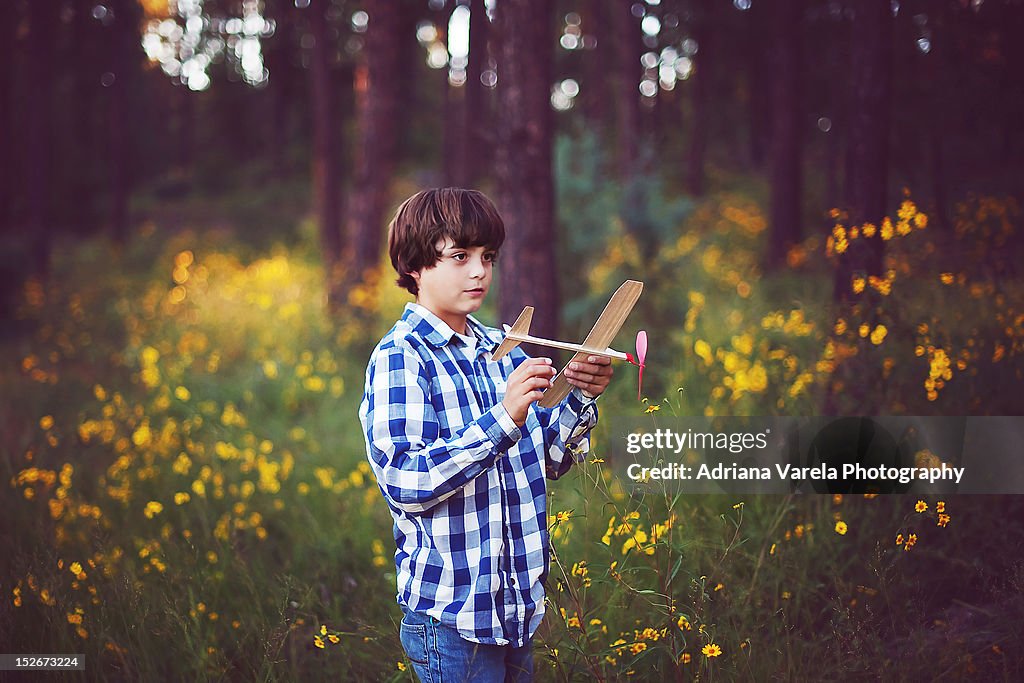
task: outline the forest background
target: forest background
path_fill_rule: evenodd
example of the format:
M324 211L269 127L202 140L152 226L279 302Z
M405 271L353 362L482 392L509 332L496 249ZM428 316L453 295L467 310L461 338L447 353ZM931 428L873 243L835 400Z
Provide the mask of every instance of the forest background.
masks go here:
M385 227L399 201L420 188L451 185L481 188L496 200L510 230L482 321L511 322L525 304L536 306L535 335L580 340L615 287L629 277L647 284L617 346L644 327L653 339L640 400L631 368L618 366L591 456L550 489L552 560L548 614L535 642L541 680L982 677L1018 681L1023 673L1024 505L1018 496L886 495L678 496L667 490L632 490L612 474L606 424L635 415L662 425L673 415L1020 415L1024 321L1020 280L1024 97L1024 4L1016 0L852 1L374 0L10 0L0 25L0 383L0 465L3 469L0 580L0 649L6 652L86 654L85 679L411 679L398 638L390 517L367 466L356 414L367 356L409 298L397 288L384 252ZM944 458L922 448L919 465Z

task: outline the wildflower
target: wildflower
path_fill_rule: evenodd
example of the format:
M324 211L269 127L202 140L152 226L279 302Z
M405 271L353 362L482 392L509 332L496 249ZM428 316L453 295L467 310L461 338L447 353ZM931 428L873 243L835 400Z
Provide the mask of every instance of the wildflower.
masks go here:
M333 634L329 634L328 638L332 644L336 644L340 642L340 638Z
M884 339L887 334L887 328L883 325L877 325L875 330L871 332L870 337L871 342L875 345L880 345Z
M570 520L572 515L572 509L567 511L559 511L554 515L553 520L555 523L559 523L566 522Z
M769 554L770 555L774 555L776 550L776 543L773 543L770 549Z
M783 591L781 595L782 599L787 600L791 599L791 592L787 591Z
M904 551L909 551L912 546L916 545L917 539L917 534L910 534L906 540L904 547Z
M404 662L398 660L397 665L397 669L404 672L407 668Z
M323 641L319 635L318 635L314 637L314 642L315 646L321 649L325 648L324 642Z
M702 648L702 652L705 656L709 658L721 656L722 652L721 648L717 645L713 643L710 643Z
M743 507L744 503L742 501L738 503L733 505L732 508L735 509L739 509Z
M954 275L950 272L945 272L940 275L940 281L945 285L952 285L954 281Z
M936 504L936 512L939 513L944 513L945 511L945 502L943 501L938 501Z
M646 408L645 413L649 414L660 410L660 405L650 405Z
M156 515L162 512L163 508L162 504L156 501L151 501L145 506L144 513L147 518L152 519Z
M692 626L688 620L685 615L681 615L677 621L677 625L680 630L692 630Z
M865 223L862 227L862 233L865 238L870 238L874 236L876 232L876 226L871 223Z
M856 294L863 292L865 287L866 281L863 277L854 276L852 280L852 291Z
M175 397L184 402L189 400L191 396L190 391L186 387L182 386L178 386L175 390Z
M894 229L891 221L887 216L883 222L881 230L881 236L882 240L887 241L892 239L894 233Z
M937 526L945 527L951 519L950 515L946 514L939 514L938 517Z
M926 511L928 507L927 503L922 500L918 500L915 506L915 510L918 514Z
M896 546L901 545L904 543L904 537L902 533L901 533L897 535L895 542Z
M691 654L689 653L683 653L680 657L680 663L683 664L689 664L691 661Z
M870 328L868 324L864 323L859 326L858 331L859 337L863 338L867 337L870 331Z
M706 365L710 366L713 362L713 358L710 345L706 341L700 340L695 341L694 350L696 355L702 359Z
M630 652L635 655L641 653L647 649L647 644L643 642L636 642L630 646Z
M835 532L840 535L846 535L848 528L846 523L842 521L837 521L835 525Z
M720 591L720 590L724 589L724 585L723 583L719 583L714 587L714 592Z

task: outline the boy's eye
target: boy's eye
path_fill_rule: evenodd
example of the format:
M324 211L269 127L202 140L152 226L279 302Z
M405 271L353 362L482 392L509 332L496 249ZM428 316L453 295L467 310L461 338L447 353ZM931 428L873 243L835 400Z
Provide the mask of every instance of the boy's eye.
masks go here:
M467 255L463 252L459 252L452 254L452 258L457 261L463 261L466 259Z
M493 252L489 252L484 254L484 260L488 262L492 263L496 262L498 257L497 253Z

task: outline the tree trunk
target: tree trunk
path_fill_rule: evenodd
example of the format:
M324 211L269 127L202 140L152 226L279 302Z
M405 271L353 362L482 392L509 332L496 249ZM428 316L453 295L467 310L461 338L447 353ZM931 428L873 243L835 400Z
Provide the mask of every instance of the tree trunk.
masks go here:
M30 252L29 258L32 271L41 277L47 277L50 269L51 237L54 230L50 200L53 196L52 177L52 141L51 130L52 112L50 94L55 72L53 60L59 5L51 2L29 2L29 17L28 53L26 63L26 93L24 104L26 111L26 128L25 132L27 157L25 161L27 203L26 230Z
M639 88L641 69L640 59L642 52L642 35L637 18L632 15L630 2L615 2L613 6L616 10L610 31L614 36L614 45L616 49L614 73L617 133L619 167L622 178L627 181L632 177L636 169L639 156L640 119Z
M360 281L368 270L376 267L380 259L384 236L384 215L390 198L389 189L395 162L396 118L400 100L399 81L395 76L399 66L398 58L402 23L400 15L401 7L392 0L373 0L365 5L370 17L363 54L367 61L357 72L357 101L360 135L348 226L348 233L353 243L353 263L347 268L350 281Z
M0 134L2 138L0 145L0 234L6 234L14 222L14 211L13 202L17 192L18 174L15 170L18 165L18 146L10 131L14 130L14 107L16 100L14 89L14 78L15 70L21 67L17 55L17 28L20 24L23 8L20 2L14 2L8 9L9 15L0 25L0 64L4 65L0 70Z
M552 115L549 92L551 82L553 41L550 32L553 6L544 0L524 0L497 4L496 29L499 41L499 142L496 161L496 183L499 190L499 204L507 229L506 241L501 253L499 318L503 321L512 322L527 304L536 307L533 323L534 334L551 338L558 335L559 303L557 249L554 216L554 186L552 170Z
M289 141L289 104L293 95L292 82L293 73L289 63L289 56L293 50L292 33L294 29L294 3L286 0L276 0L267 4L266 17L276 22L275 34L271 39L264 41L265 66L269 74L269 81L262 95L266 109L267 128L266 149L271 167L268 176L279 179L284 175L290 175L291 170L287 166L287 152Z
M801 234L800 212L802 182L801 175L801 145L800 124L803 111L800 74L802 63L801 36L802 0L781 0L774 8L776 57L772 107L774 111L773 128L770 225L771 235L769 241L768 264L771 269L784 265L787 251L798 242Z
M711 99L717 47L714 43L717 39L711 11L712 6L709 2L703 14L699 17L696 34L697 38L698 52L695 56L695 72L691 78L693 93L693 120L690 127L689 136L690 143L687 156L686 177L687 192L694 196L701 196L705 193L704 178L704 171L707 142L710 132Z
M764 27L766 22L770 21L770 14L761 2L754 2L747 11L745 32L747 38L743 47L749 89L748 114L750 132L749 143L749 159L754 169L763 169L765 165L770 133L772 126L771 90L770 86L772 74L766 67L765 54L769 48L764 38Z
M847 109L850 115L848 146L848 173L846 191L846 204L849 214L850 225L861 225L869 221L878 227L886 214L892 65L892 12L889 0L874 0L856 5L851 32L851 102ZM884 246L879 229L872 238L852 241L836 272L834 294L836 301L847 301L851 295L850 276L853 271L861 271L868 275L881 275Z
M613 72L613 65L616 61L614 36L615 32L609 10L608 0L589 0L589 4L584 7L590 12L584 17L582 26L585 34L591 34L597 41L591 58L584 62L590 65L586 72L586 80L581 91L586 113L600 136L608 133L613 125L612 111L608 103L616 101L609 77Z
M463 146L463 168L464 176L461 181L467 187L475 187L489 162L485 154L489 148L486 132L488 128L489 114L488 97L489 91L482 83L481 76L488 63L488 42L490 30L490 22L487 16L484 0L470 0L470 41L466 83L464 87L464 114L465 130Z
M326 15L330 4L328 0L312 0L308 8L313 45L311 57L311 91L313 122L312 165L313 198L316 215L319 221L319 232L327 285L328 310L336 311L346 303L342 249L339 158L341 145L336 103L330 71L331 53L328 36Z
M111 0L110 5L114 10L113 34L110 38L108 71L114 75L114 80L107 89L107 120L109 147L108 168L110 187L110 227L113 240L117 245L125 245L129 238L128 207L131 190L131 125L134 119L129 110L135 67L141 56L138 46L138 4L129 0Z

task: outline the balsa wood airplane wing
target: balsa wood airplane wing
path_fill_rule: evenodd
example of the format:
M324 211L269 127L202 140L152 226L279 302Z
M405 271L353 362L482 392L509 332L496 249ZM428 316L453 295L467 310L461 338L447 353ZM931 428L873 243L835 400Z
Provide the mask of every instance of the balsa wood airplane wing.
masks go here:
M627 280L613 295L590 332L582 344L586 349L603 350L608 348L639 298L643 288L643 282ZM544 408L554 407L567 396L572 387L565 378L564 367L554 380L553 385L546 390L538 405ZM569 362L585 360L591 352L582 351L575 354Z

